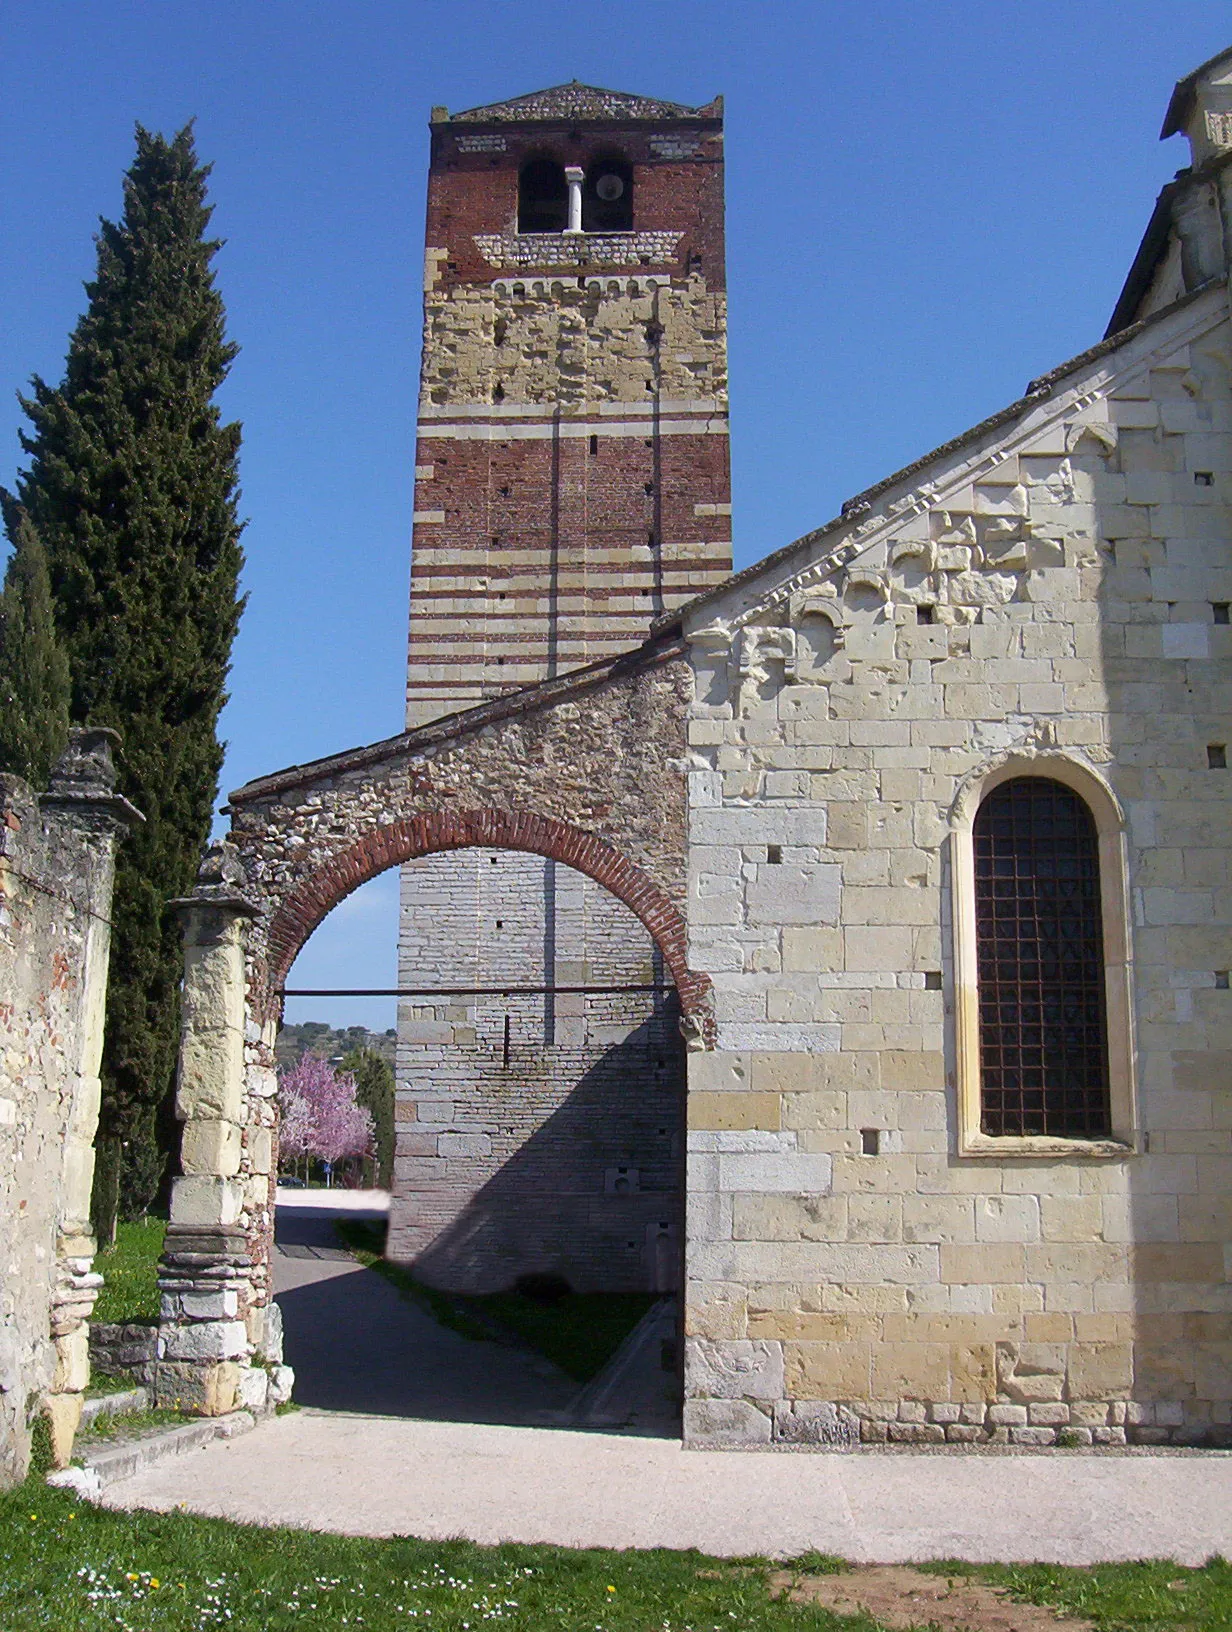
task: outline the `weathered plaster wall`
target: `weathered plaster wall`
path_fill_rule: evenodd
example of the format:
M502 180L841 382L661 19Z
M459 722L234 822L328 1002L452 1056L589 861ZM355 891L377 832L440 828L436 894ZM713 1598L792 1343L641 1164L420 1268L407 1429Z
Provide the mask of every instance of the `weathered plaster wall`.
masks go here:
M1232 804L1225 757L1232 709L1232 406L1226 290L1219 287L1182 302L1035 392L989 427L886 485L848 518L744 575L688 616L698 691L690 726L690 962L714 980L719 1050L690 1057L687 1432L697 1443L781 1439L1163 1441L1232 1434L1232 1096ZM1108 839L1127 866L1129 1005L1110 1003L1114 1045L1136 1035L1136 1073L1115 1126L1121 1145L999 1146L962 1122L950 868L963 792L1010 756L1046 775L1067 763L1125 814ZM1106 865L1105 897L1121 887Z
M54 770L48 793L39 797L17 776L0 775L0 1414L0 1487L21 1481L29 1463L31 1416L40 1407L50 1419L56 1461L68 1461L89 1373L86 1324L102 1279L91 1270L95 1246L89 1219L109 942L115 839L134 813L114 792L107 732L80 732Z

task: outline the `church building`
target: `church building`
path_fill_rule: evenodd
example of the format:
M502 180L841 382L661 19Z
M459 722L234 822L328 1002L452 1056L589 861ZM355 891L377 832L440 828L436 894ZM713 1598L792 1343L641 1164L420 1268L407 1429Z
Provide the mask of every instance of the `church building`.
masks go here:
M1178 84L1161 135L1188 137L1192 163L1162 192L1105 337L969 432L849 501L838 518L697 598L679 614L696 680L689 730L689 959L714 982L718 1047L689 1055L686 1436L692 1443L1002 1441L1027 1445L1189 1442L1232 1438L1232 399L1232 51Z
M232 827L191 897L178 1107L186 1125L162 1275L193 1289L204 1253L227 1267L231 1314L165 1295L158 1392L214 1412L264 1394L276 1143L274 1040L289 969L310 934L342 897L389 866L403 867L396 1164L388 1249L434 1286L482 1292L549 1275L581 1290L680 1290L686 1444L1232 1444L1232 50L1176 86L1161 136L1188 140L1191 161L1161 193L1105 334L976 427L849 500L835 519L730 576L720 113L572 85L433 120L406 732L252 781L231 795Z

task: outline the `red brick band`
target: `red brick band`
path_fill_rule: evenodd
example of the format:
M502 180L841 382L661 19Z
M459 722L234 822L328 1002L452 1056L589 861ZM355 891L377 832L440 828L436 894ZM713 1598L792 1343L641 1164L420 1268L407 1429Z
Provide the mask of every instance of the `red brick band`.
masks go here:
M709 977L688 970L686 924L675 906L638 866L605 842L562 821L528 812L491 809L430 813L378 826L299 884L287 896L271 918L268 945L268 993L280 992L292 963L309 936L332 909L353 890L385 870L424 855L467 847L500 848L530 852L572 867L606 888L636 915L660 949L679 995L682 1012L696 1021L707 1044L713 1043L713 1019Z

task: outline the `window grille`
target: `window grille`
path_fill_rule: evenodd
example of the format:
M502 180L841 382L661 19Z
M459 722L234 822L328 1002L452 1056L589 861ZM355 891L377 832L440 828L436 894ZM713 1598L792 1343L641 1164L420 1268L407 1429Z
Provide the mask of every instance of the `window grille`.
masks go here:
M1083 799L1063 784L1043 777L1019 777L998 785L982 802L974 826L977 963L982 1132L995 1136L1104 1137L1109 1131L1108 1056L1098 839L1094 820Z

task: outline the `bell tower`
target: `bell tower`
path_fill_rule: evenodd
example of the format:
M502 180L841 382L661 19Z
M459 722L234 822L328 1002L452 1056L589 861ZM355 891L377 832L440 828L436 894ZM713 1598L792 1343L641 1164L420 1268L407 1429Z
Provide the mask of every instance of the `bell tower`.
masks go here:
M425 259L425 315L414 515L407 718L410 725L638 645L655 617L723 579L731 569L723 223L722 119L720 102L696 109L574 84L457 114L433 109Z
M406 715L409 728L639 646L655 619L731 573L721 101L695 108L574 83L460 113L432 110ZM525 1272L560 1272L578 1289L665 1288L673 1283L680 1196L681 1051L674 1006L657 952L635 917L596 884L565 866L527 854L472 849L426 858L403 868L399 987L456 990L452 998L407 997L399 1004L398 1151L388 1250L435 1284L472 1291L503 1289Z

